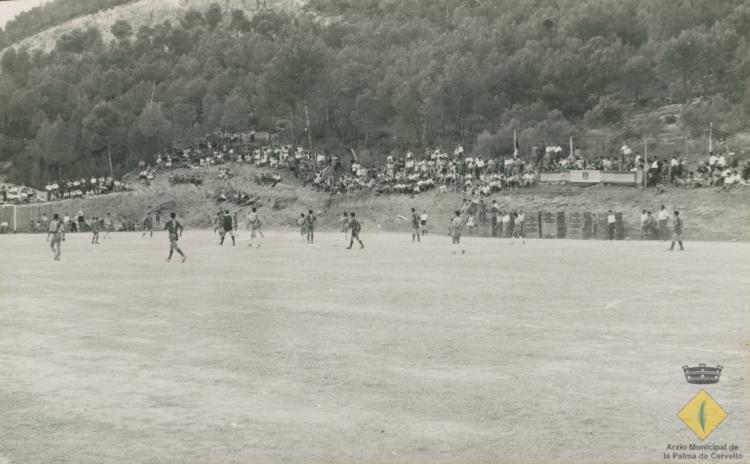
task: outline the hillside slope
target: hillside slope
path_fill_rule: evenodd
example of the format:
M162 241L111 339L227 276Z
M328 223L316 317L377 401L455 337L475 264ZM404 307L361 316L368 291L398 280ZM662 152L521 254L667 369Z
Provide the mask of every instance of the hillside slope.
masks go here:
M135 0L130 3L71 20L24 39L12 45L13 48L41 49L45 51L49 51L54 48L57 39L64 34L76 29L85 29L91 26L97 27L101 32L105 42L113 38L109 27L118 20L124 20L129 22L135 32L142 26L151 26L169 20L175 23L188 9L193 9L203 12L213 3L217 3L225 13L235 9L244 10L249 18L265 5L268 9L293 13L298 11L306 4L305 0L148 0ZM4 53L4 49L0 51L0 57Z
M343 211L355 211L362 222L365 234L380 231L410 231L410 224L398 215L408 217L411 208L427 209L433 232L442 234L446 232L451 215L463 198L454 192L442 196L430 191L414 197L403 195L378 195L369 192L332 196L304 187L290 174L285 174L281 183L272 188L258 186L253 180L262 170L247 166L233 166L235 176L227 182L217 179L217 168L180 170L174 172L196 175L204 179L203 186L181 185L171 186L164 175L159 176L149 187L138 183L134 192L53 203L54 212L73 214L80 209L88 216L112 212L118 220L140 220L148 207L156 208L164 218L171 211L176 211L189 228L208 228L217 210L227 208L244 218L251 208L228 203L217 204L216 199L221 192L240 191L259 197L262 205L260 211L266 228L295 228L299 214L311 208L317 212L321 229L337 230L338 219ZM627 237L638 240L640 211L645 208L655 212L662 203L669 209L680 209L686 223L686 235L689 239L712 240L750 240L750 188L724 192L712 189L670 189L658 196L653 191L627 187L579 187L548 185L529 190L521 190L495 195L486 199L487 204L496 198L505 210L588 212L604 212L608 209L623 212ZM277 210L271 209L276 200L286 206Z

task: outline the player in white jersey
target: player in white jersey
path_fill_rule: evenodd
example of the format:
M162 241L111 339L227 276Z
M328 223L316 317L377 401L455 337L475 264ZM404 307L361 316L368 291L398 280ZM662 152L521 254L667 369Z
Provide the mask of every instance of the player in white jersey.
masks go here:
M460 211L455 211L455 215L451 222L449 234L450 233L452 240L452 244L461 247L461 254L465 253L465 249L460 245L460 241L463 230L466 225L468 218L462 216ZM456 254L455 249L452 253Z
M250 228L251 232L249 247L252 247L254 242L258 235L263 236L261 229L262 223L257 212L257 208L252 206L251 212L248 216L248 224ZM255 248L260 248L260 242L259 240Z
M65 227L63 221L60 220L58 214L54 214L52 221L50 221L48 230L47 241L49 241L51 249L54 255L54 260L60 260L61 250L61 242L65 240ZM52 238L50 242L50 237Z
M427 234L427 222L429 218L429 217L426 210L423 210L422 214L420 216L420 225L422 237L423 236Z
M111 238L110 234L114 229L114 224L113 219L110 212L107 212L102 222L103 224L104 234L104 238L107 239Z

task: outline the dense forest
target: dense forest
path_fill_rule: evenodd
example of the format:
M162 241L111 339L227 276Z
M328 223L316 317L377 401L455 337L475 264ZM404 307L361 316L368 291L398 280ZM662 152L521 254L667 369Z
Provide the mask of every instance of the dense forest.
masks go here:
M190 9L180 20L137 29L120 20L111 27L115 39L105 44L98 29L77 30L60 37L53 51L8 49L0 59L0 160L13 160L12 180L37 186L61 172L66 175L106 172L106 153L110 152L116 172L123 173L165 146L188 142L217 129L242 131L250 129L279 132L283 138L318 149L344 152L351 147L376 153L461 142L491 156L511 150L513 129L518 131L522 147L541 140L565 142L571 134L584 145L592 132L626 139L659 130L651 120L637 127L622 125L626 111L701 98L701 103L684 106L683 122L699 132L710 120L724 131L745 130L750 112L750 4L744 1L661 0L311 0L305 12L292 16L267 10L248 18L241 10L225 11L216 3L203 13ZM28 16L24 28L33 31L45 27ZM91 0L59 0L59 4L89 5ZM54 17L37 13L38 21L56 22ZM7 33L16 38L21 34L9 25Z

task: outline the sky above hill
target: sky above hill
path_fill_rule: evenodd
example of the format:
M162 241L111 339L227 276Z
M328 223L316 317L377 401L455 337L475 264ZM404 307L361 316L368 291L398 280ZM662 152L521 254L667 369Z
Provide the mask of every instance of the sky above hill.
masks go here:
M4 27L7 22L12 19L18 14L41 4L46 3L51 0L2 0L0 3L0 27Z

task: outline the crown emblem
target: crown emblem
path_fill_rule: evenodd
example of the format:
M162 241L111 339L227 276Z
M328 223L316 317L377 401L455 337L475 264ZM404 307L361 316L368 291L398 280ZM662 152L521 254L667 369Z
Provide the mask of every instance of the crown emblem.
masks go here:
M711 384L718 383L723 368L720 364L715 367L706 366L706 363L700 363L698 366L692 367L686 365L682 366L687 382L693 384Z

